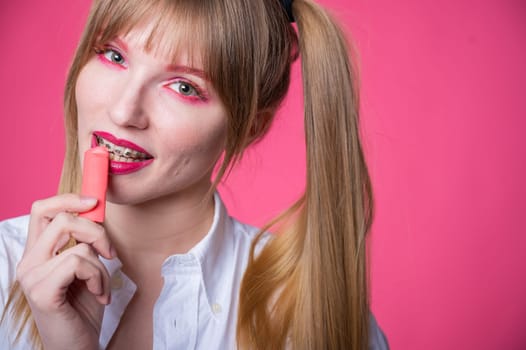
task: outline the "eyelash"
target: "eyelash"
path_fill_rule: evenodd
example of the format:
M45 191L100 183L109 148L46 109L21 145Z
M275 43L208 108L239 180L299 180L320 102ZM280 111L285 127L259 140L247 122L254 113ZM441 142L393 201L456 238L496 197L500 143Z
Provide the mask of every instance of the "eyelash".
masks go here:
M117 50L113 48L109 47L97 48L97 46L94 50L97 55L98 55L100 59L111 64L119 67L124 68L126 67L126 59L125 59L123 54L122 54ZM108 53L113 55L117 55L121 57L122 62L116 62L111 59L111 58L106 56Z
M193 100L207 101L207 96L200 87L184 79L177 79L165 85L167 89L175 93L179 96L186 99ZM120 52L114 48L110 47L95 47L94 52L98 55L100 59L108 63L116 66L120 68L126 68L126 60ZM171 85L178 84L185 84L192 88L196 95L184 95L183 93L179 92L172 88L170 88ZM115 62L112 58L105 56L109 53L119 55L123 62Z
M166 88L175 93L179 96L186 99L193 100L199 100L204 101L208 100L206 95L197 85L190 82L184 79L177 79L165 85ZM179 93L176 89L169 87L175 84L184 84L189 86L195 93L195 95L186 95L180 92Z

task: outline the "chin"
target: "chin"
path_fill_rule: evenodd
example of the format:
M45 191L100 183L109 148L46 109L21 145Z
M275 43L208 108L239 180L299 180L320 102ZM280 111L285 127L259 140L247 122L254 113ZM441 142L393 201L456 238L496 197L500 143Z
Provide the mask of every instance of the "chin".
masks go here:
M107 202L117 205L138 205L143 203L148 202L155 198L155 196L148 196L135 192L113 191L115 190L108 189L106 198Z

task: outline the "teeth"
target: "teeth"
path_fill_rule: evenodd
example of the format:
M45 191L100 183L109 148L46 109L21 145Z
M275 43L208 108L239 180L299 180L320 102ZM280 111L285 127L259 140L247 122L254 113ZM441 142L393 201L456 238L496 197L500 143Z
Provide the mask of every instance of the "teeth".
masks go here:
M104 139L96 135L96 138L98 145L103 146L107 148L109 152L109 156L110 160L126 162L136 162L141 161L148 158L146 154L127 148L115 145Z

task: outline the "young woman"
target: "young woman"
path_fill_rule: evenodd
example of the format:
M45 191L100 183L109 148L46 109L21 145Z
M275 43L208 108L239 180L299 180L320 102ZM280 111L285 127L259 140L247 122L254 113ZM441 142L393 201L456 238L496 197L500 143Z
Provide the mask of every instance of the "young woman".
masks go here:
M10 348L83 349L235 349L386 349L388 344L369 311L364 237L371 226L373 202L370 182L359 139L356 80L342 32L319 6L310 0L283 1L275 0L173 0L96 0L69 73L65 94L67 147L59 195L35 202L30 215L5 221L0 226L1 301L4 306L1 329L8 339ZM282 232L271 235L229 217L214 187L250 144L264 135L288 89L291 63L300 55L303 69L307 168L306 194L282 218ZM111 154L106 216L103 226L77 215L96 206L96 199L79 196L83 152L99 144L108 148ZM78 244L62 252L62 248L71 236ZM217 177L210 179L218 161ZM297 22L297 33L290 21Z

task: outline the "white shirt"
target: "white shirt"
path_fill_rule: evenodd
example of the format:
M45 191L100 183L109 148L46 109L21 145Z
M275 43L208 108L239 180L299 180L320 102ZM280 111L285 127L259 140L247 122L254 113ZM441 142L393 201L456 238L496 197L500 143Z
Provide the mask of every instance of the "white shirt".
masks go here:
M164 283L161 293L154 306L153 315L153 349L235 349L235 341L239 288L248 260L251 243L259 229L239 222L229 216L219 196L216 193L214 218L211 228L205 237L187 253L172 255L164 261L161 270ZM26 240L29 215L0 222L0 304L3 308L6 302L10 286L14 280L16 266L22 255ZM124 313L136 290L136 285L121 270L121 264L118 259L108 260L101 258L111 276L112 302L105 307L99 344L102 349L106 347L117 328ZM14 347L9 345L8 340L14 338L3 323L0 327L0 349L30 349L28 335L24 334L20 342ZM388 349L387 342L371 313L370 317L371 349ZM269 235L257 243L256 252L260 250L268 239Z

